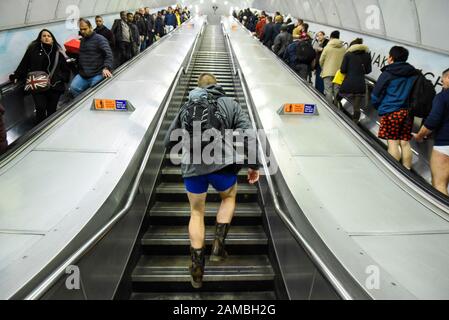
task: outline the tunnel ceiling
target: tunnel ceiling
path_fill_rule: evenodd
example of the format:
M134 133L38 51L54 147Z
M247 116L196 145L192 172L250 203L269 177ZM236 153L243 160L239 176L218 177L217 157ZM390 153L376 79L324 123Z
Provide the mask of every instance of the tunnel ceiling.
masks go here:
M177 2L174 0L0 0L0 29L6 29L63 20L73 16L79 9L79 16L84 17L94 16L98 14L105 14L116 13L125 10L134 9L147 6L153 8L157 8L171 5Z
M381 37L414 45L449 54L449 43L447 33L447 14L449 10L449 0L311 0L216 0L217 5L229 12L230 7L241 8L250 7L273 12L278 10L285 14L290 14L308 21ZM115 13L124 10L146 6L157 8L175 4L177 0L8 0L0 0L0 29L6 29L63 20L73 13L73 8L79 8L79 16L92 16L98 14ZM180 0L181 5L190 5L194 8L198 7L203 11L212 6L214 0Z

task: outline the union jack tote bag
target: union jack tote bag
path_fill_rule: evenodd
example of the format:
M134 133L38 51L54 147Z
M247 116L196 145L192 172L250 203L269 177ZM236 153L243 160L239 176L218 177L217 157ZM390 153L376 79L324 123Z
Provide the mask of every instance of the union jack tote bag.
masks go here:
M59 52L57 52L54 65L50 74L43 71L37 71L29 72L27 76L24 91L32 93L38 93L48 91L51 87L51 79L57 68L59 61Z
M25 91L32 93L37 93L44 92L49 90L51 86L50 78L48 74L46 72L40 71L36 71L28 73L25 86Z

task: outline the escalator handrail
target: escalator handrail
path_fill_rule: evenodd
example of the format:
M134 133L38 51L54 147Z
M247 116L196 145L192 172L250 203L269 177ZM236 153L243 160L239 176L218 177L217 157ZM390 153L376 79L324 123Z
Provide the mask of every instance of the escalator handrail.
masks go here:
M64 120L64 118L76 110L93 95L100 91L130 66L130 65L143 58L163 43L164 43L174 35L176 31L188 22L194 19L190 18L171 32L155 43L146 50L120 66L113 71L113 78L105 79L93 88L87 90L73 100L64 108L59 110L54 114L36 126L13 143L14 146L7 150L4 154L0 155L0 169L5 166L13 160L17 154L19 154L35 142L39 138Z
M228 35L225 29L225 27L223 21L221 21L222 30L225 37L226 42L229 48L233 47L232 46L230 42L229 36ZM233 75L236 76L237 76L238 72L236 67L235 58L234 60L234 56L231 52L230 57L231 55L231 60L233 71Z
M137 174L133 182L131 190L125 205L116 215L81 247L68 258L41 283L30 293L25 298L25 300L38 300L53 286L66 271L68 267L74 264L92 249L99 241L105 237L122 218L126 216L126 215L132 207L138 193L141 182L154 146L155 146L158 134L153 134L150 142L141 163ZM189 67L189 65L181 66L170 88L170 92L167 98L160 118L154 132L159 132L163 125L165 117L175 92L177 86L185 69ZM198 43L197 39L201 37L204 29L204 23L201 29L197 35L194 44L191 49L194 51ZM188 63L192 63L190 59Z
M330 104L318 90L303 79L287 65L284 61L268 48L263 46L290 74L310 92L319 99L326 108L330 111L332 115L350 131L356 139L364 145L376 159L377 159L398 179L410 188L418 195L445 213L443 215L435 211L438 216L449 222L449 198L435 189L428 183L415 174L406 169L397 161L382 147L370 136L360 128L341 111ZM254 35L238 21L234 18L235 21L248 33L252 36ZM375 84L374 78L366 77L368 84Z

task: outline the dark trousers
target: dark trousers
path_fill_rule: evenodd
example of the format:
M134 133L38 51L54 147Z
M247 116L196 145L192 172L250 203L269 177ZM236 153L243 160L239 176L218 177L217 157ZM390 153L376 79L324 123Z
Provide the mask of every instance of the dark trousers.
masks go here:
M118 42L116 47L118 64L121 65L125 63L131 59L133 55L133 48L132 43L128 42L120 41L122 42Z
M147 44L147 48L151 46L153 44L154 40L154 35L153 33L149 33L149 37L148 35L146 46Z
M310 70L310 66L305 64L299 64L295 66L295 70L301 78L307 81L309 80Z
M324 82L322 77L321 79L321 75L322 69L318 62L317 64L316 70L315 87L316 89L323 94L324 94Z
M36 115L36 122L39 123L43 121L50 116L56 112L58 103L62 92L54 90L50 90L45 92L40 93L36 93L32 95L35 103Z

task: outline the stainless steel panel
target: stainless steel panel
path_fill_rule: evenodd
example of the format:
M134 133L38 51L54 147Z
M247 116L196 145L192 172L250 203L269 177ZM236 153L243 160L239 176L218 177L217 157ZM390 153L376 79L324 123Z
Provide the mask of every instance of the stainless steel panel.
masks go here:
M182 55L174 54L174 51L173 54L168 56L157 54L152 54L150 59L143 59L136 63L136 68L133 68L118 77L119 81L150 81L147 87L146 91L153 92L153 90L151 86L153 82L161 83L165 86L169 86L173 80L174 77L179 68L180 63L184 60L186 54ZM147 70L146 72L142 72L142 70Z
M387 175L379 171L377 167L367 158L363 157L321 157L300 157L295 158L301 177L309 183L313 191L322 202L325 208L335 221L349 234L356 232L409 232L449 230L449 222L439 217L400 189ZM339 186L335 187L337 181ZM371 197L366 197L367 193Z
M108 86L96 94L96 98L129 100L137 110L132 113L110 112L100 112L90 110L89 101L83 109L78 112L59 128L50 135L38 146L38 150L68 150L96 152L116 152L124 146L124 144L133 145L139 142L141 137L145 132L165 95L166 86L152 81L136 81L132 82L124 81L115 81L114 85Z
M406 285L409 290L420 299L449 299L449 273L447 272L449 263L449 234L441 234L437 235L418 235L375 237L354 237L353 239L370 255L376 260L376 262L397 280L398 284ZM380 277L384 276L381 272Z
M1 175L0 193L5 201L0 201L0 230L10 230L31 231L39 233L46 233L72 212L84 196L89 193L103 175L106 168L113 158L114 154L67 153L63 152L31 152L28 156L9 170Z
M262 84L256 88L251 89L251 93L256 104L265 130L277 132L287 144L290 156L331 156L348 155L359 156L363 155L353 139L345 132L340 129L324 110L317 116L312 117L290 116L279 116L277 113L278 109L285 103L314 103L320 105L316 98L312 97L304 91L298 89L298 86L285 86ZM249 82L254 82L254 77Z
M0 230L0 270L2 270L9 264L13 261L16 261L22 259L26 250L44 237L44 235L30 234L25 234L3 233Z

